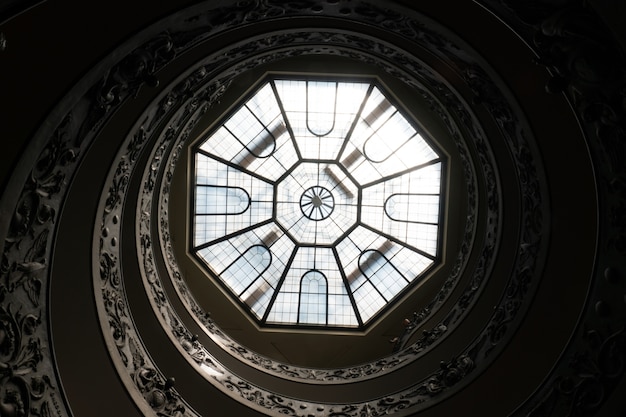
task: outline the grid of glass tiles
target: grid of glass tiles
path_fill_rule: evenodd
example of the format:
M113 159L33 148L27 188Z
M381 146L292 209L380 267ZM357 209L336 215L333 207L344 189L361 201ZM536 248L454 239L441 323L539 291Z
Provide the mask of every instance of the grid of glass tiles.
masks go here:
M368 324L388 305L398 299L407 288L438 262L441 221L442 183L445 161L425 137L425 133L396 106L375 82L362 81L274 78L266 82L224 119L196 148L194 163L195 182L193 208L193 251L206 266L262 324L360 328Z

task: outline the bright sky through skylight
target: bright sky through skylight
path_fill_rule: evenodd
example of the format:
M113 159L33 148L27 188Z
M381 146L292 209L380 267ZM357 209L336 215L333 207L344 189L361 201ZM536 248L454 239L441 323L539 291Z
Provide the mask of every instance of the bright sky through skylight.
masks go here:
M195 181L193 212L193 251L260 322L269 324L338 327L362 327L438 261L439 247L443 161L417 127L385 95L377 84L363 81L275 79L265 83L205 139L196 150L194 163Z

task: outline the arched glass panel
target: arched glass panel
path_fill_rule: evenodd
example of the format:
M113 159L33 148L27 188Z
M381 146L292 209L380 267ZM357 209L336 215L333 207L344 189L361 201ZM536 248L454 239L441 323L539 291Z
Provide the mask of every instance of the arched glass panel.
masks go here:
M300 285L300 294L298 318L299 324L321 324L323 325L327 323L327 312L328 290L326 277L318 271L310 271L303 275Z
M266 128L254 137L253 137L251 141L243 146L253 155L258 158L265 158L270 156L274 153L276 146L276 138L284 133L286 129L283 124L278 124L270 130Z
M274 127L275 132L269 129L257 118L246 105L240 111L234 114L229 121L226 122L224 126L251 154L258 158L265 158L270 156L275 151L276 145L275 135L279 137L282 132L280 125Z
M307 127L310 133L316 136L327 136L334 128L336 116L337 94L337 82L307 82L307 113L306 117L307 123ZM332 109L332 113L328 112Z
M403 222L437 224L439 217L439 195L433 195L413 194L403 193L399 193L389 196L385 203L385 213L390 219Z
M346 144L339 156L341 163L349 170L351 175L357 183L365 186L385 178L402 173L440 158L426 134L408 118L406 114L388 100L382 90L374 86L364 103L362 110Z
M358 115L371 84L367 82L279 79L275 79L273 83L284 112L286 124L293 134L294 141L302 159L320 159L327 160L337 158L354 124L358 120Z
M236 294L240 295L269 268L272 259L271 252L265 246L259 245L255 245L249 248L222 272L221 276L223 280Z
M244 213L250 207L251 199L247 191L240 187L217 186L207 185L198 185L196 189L196 215L236 215Z
M409 282L398 270L388 258L380 250L367 250L362 253L359 259L359 268L363 274L384 298L388 301L398 294Z
M376 130L365 142L363 146L363 152L365 157L370 161L376 163L381 163L386 161L403 147L410 140L415 136L417 132L397 110L393 115Z

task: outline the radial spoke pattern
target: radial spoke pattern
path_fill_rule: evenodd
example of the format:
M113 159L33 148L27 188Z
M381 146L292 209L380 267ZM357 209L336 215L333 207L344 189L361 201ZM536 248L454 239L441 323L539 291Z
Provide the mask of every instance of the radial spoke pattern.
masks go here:
M424 276L440 259L442 184L446 161L431 140L387 97L375 82L362 81L274 78L269 80L232 112L195 148L192 250L214 276L263 324L362 328Z
M322 220L328 218L334 209L334 199L330 191L323 187L319 186L313 186L305 191L302 195L300 205L303 213L309 220Z

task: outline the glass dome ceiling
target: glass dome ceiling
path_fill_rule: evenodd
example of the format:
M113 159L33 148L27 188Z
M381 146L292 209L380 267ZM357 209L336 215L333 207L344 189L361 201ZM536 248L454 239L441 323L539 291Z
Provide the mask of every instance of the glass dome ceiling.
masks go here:
M396 106L376 80L273 76L268 78L194 148L191 251L207 269L261 325L273 325L336 328L363 328L400 298L401 294L423 278L440 261L443 202L442 191L446 159L421 128Z

